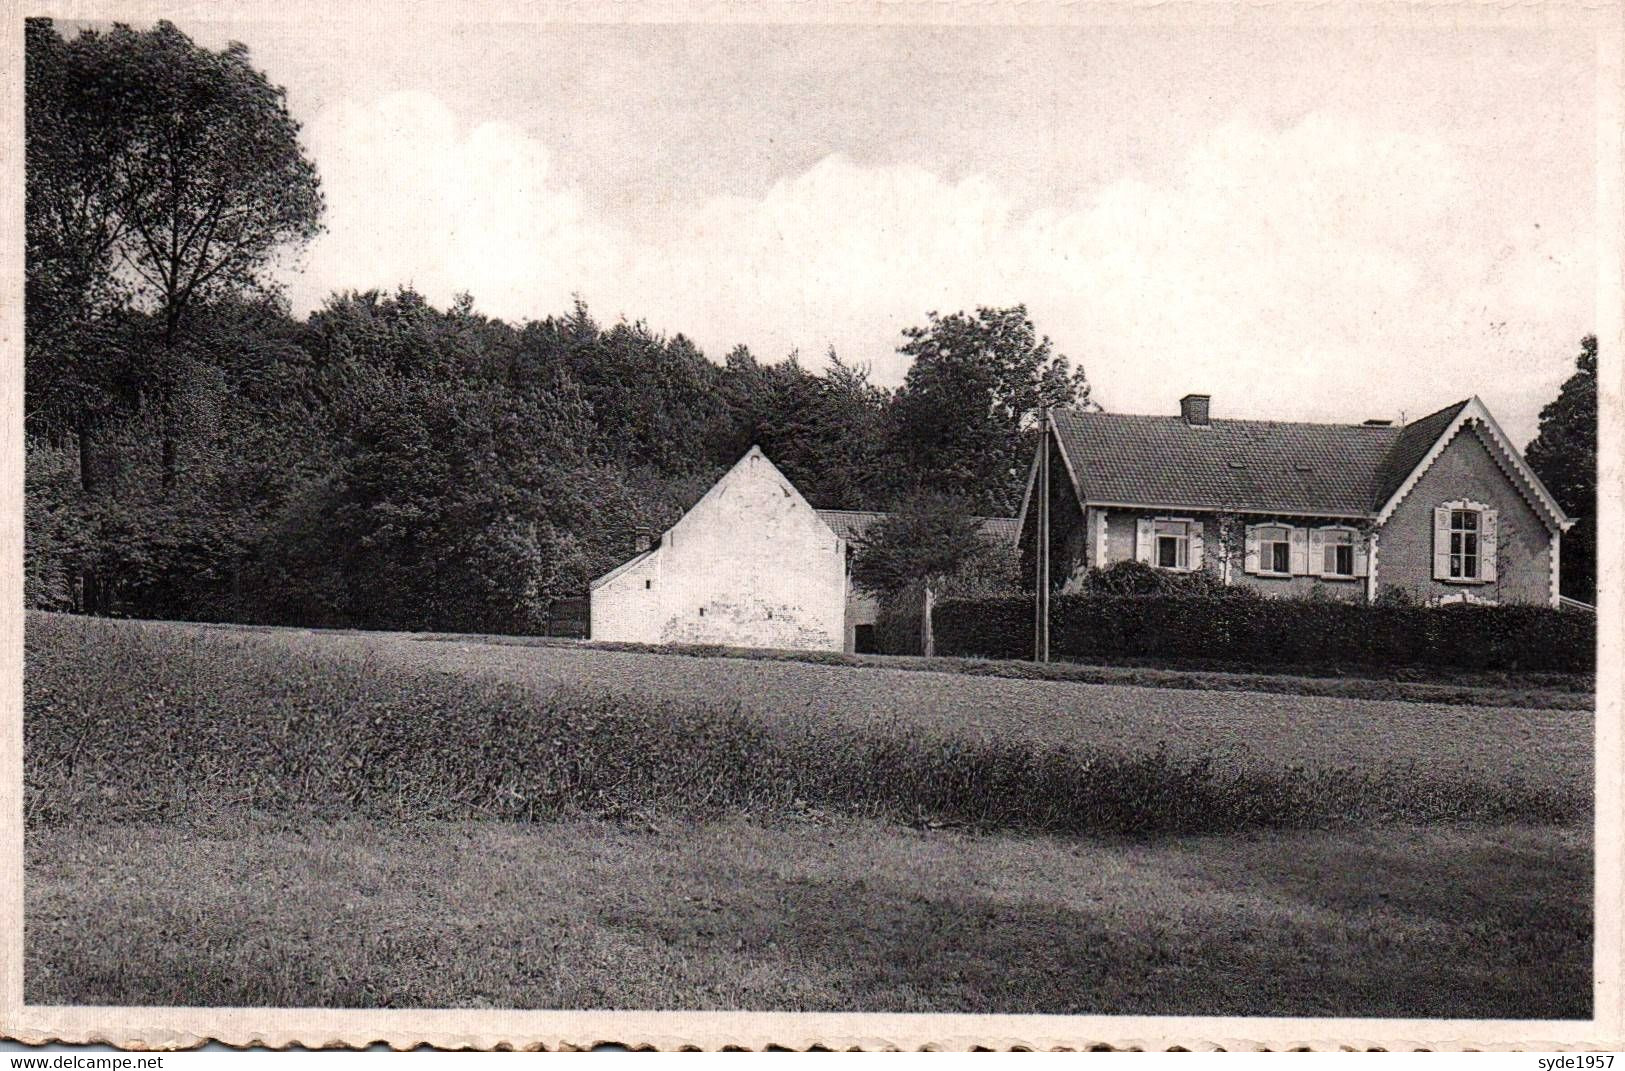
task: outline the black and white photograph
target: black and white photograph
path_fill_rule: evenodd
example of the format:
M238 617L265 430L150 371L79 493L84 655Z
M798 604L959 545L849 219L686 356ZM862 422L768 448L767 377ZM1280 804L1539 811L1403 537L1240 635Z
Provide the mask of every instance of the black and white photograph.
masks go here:
M607 6L160 4L7 5L18 195L3 232L18 269L7 352L14 546L4 645L15 660L16 990L0 1034L163 1048L172 1038L555 1046L563 1013L670 1013L573 1040L637 1043L764 1046L880 1046L1078 1046L1124 1038L1598 1042L1620 1032L1620 8L1606 5L867 5Z

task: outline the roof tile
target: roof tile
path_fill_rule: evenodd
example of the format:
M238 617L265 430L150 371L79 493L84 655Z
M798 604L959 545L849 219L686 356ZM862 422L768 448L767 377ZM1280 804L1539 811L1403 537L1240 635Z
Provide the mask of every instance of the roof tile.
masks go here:
M883 511L815 510L819 517L841 538L849 541L862 538L869 528L889 515ZM996 545L1015 546L1018 537L1017 517L982 517L977 519L980 523L981 534Z
M1178 417L1054 411L1054 424L1082 496L1088 501L1267 513L1275 511L1342 516L1368 516L1405 477L1465 402L1399 428L1385 425L1327 424L1245 420L1217 420L1195 427Z

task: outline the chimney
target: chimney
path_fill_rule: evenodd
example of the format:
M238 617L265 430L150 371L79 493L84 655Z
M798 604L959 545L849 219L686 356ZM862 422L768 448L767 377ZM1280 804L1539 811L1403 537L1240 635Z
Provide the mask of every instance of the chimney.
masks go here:
M1389 419L1372 418L1364 421L1364 425L1370 427L1387 427L1392 425L1393 421Z
M1204 394L1189 394L1180 399L1181 414L1186 424L1190 426L1206 426L1210 424L1209 411L1210 395Z
M654 549L658 544L658 538L652 528L639 526L633 530L635 553L642 553Z

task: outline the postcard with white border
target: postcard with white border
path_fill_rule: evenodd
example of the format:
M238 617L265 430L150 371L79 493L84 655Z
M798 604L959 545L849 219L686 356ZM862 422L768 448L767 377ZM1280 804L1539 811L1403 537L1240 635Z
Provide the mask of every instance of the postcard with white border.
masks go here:
M1625 1044L1621 943L1622 303L1622 7L1611 3L616 3L49 0L5 3L0 283L5 490L0 765L0 1035L23 1042L517 1048L1615 1048Z

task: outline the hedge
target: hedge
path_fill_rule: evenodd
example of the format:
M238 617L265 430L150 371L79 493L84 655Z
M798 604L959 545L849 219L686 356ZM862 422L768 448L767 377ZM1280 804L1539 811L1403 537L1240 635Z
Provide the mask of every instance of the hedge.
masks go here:
M1052 599L1050 633L1053 658L1141 657L1272 665L1425 666L1485 670L1592 672L1595 667L1595 617L1530 605L1381 606L1322 601L1268 599L1240 591L1211 597L1064 595ZM937 654L997 658L1030 658L1033 645L1034 606L1030 596L946 599L935 607L933 625Z

